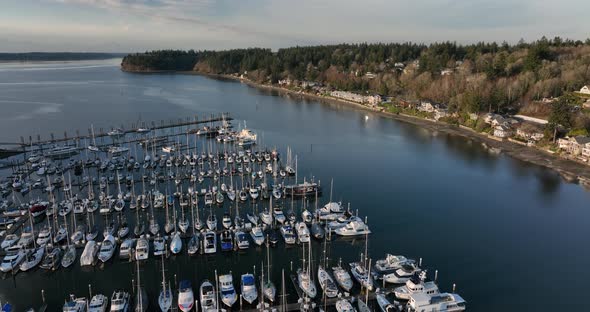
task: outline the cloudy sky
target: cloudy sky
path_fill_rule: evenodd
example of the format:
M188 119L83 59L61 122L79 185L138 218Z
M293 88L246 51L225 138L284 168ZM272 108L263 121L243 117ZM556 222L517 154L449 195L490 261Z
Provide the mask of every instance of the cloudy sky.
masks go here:
M516 42L521 38L532 40L545 35L549 37L558 36L579 39L590 37L590 0L584 0L382 0L1 0L0 5L0 52L31 51L96 51L127 52L166 48L195 49L222 49L254 46L276 48L289 46L346 42L398 42L403 41L428 42L450 40L465 43L480 41L503 41Z

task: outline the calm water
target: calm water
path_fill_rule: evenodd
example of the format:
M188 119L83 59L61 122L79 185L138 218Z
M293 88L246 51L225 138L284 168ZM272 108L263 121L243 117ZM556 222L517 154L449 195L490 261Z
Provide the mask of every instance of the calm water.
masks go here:
M219 81L197 76L127 74L119 70L117 61L16 65L0 65L0 142L15 142L38 134L47 139L52 131L58 138L65 131L86 133L91 122L98 129L144 120L159 120L229 111L239 120L246 120L249 127L257 130L264 146L279 148L284 154L288 145L298 154L300 176L314 176L322 181L326 192L321 202L327 201L330 179L334 179L334 198L348 202L366 216L373 231L369 241L369 254L373 259L382 258L386 253L401 254L422 259L431 273L438 268L440 287L449 292L454 282L458 292L467 300L470 311L564 310L569 309L590 310L590 302L585 298L590 272L586 269L590 259L589 194L579 186L565 183L553 172L506 157L491 155L477 143L420 128L343 106L279 96L235 82ZM118 260L101 267L80 271L78 262L70 269L47 274L37 271L4 278L0 283L0 300L14 302L19 310L41 303L40 289L45 289L51 310L58 310L68 293L87 295L87 284L92 284L94 291L110 295L115 288L130 288L135 266ZM239 275L259 266L265 251L251 248L248 252L226 256L188 258L183 256L167 261L168 278L191 279L196 286L204 278L213 279L215 269L222 273L232 270L235 282ZM289 261L299 261L300 249L280 246L272 250L273 280L279 286L281 267L289 274ZM332 258L342 257L345 263L356 259L365 246L362 241L333 241L330 246ZM151 298L155 302L160 279L159 264L153 261L142 266L142 280L147 283Z

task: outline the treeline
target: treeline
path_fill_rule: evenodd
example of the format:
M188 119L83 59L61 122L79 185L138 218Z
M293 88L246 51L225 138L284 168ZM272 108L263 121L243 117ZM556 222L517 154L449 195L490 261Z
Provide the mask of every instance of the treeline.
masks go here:
M66 61L89 60L98 60L116 58L122 57L126 54L120 53L103 53L81 52L28 52L26 53L0 53L0 62L15 61L19 62L40 61Z
M276 51L258 48L221 51L154 51L129 55L123 59L122 67L126 70L193 70L205 73L220 74L244 74L250 79L262 83L277 83L279 79L305 80L319 82L329 88L360 92L368 92L399 97L410 100L428 100L448 104L452 110L468 112L491 111L499 112L526 107L529 103L548 97L557 97L590 83L590 39L584 42L558 38L548 39L544 37L539 40L529 43L522 41L512 45L507 43L481 43L466 45L449 42L434 43L429 45L409 43L344 44L287 48ZM538 110L538 115L546 115L546 111Z

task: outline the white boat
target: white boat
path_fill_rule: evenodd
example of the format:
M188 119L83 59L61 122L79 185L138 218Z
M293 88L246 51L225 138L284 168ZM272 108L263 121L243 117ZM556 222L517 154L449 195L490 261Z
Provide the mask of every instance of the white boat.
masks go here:
M206 223L209 230L214 231L216 230L217 226L217 220L215 214L211 213L210 213L207 219Z
M164 266L164 257L162 254L162 289L159 294L158 300L158 304L162 312L166 312L170 310L172 305L173 297L171 287L169 283L167 285L166 280Z
M407 281L406 281L405 285L395 288L394 291L396 298L403 300L408 300L412 294L419 293L424 293L428 295L432 295L440 293L439 289L435 282L431 281L425 283L426 275L426 271L422 271L418 276L415 275Z
M250 188L249 190L249 194L252 199L255 200L259 197L259 193L257 188Z
M94 241L88 241L85 246L84 250L80 258L80 265L83 266L89 266L94 265L99 248L98 244Z
M201 312L210 312L217 311L217 304L216 297L217 299L217 294L213 285L208 281L204 280L200 287L200 296Z
M265 208L260 214L260 218L263 223L267 225L272 225L273 221L273 217L270 211L267 211L269 210Z
M29 270L37 266L41 261L45 252L45 248L43 247L38 247L38 248L30 252L29 253L21 264L20 266L20 270L24 272Z
M222 219L222 225L224 229L229 229L231 226L232 225L231 216L227 212L223 214Z
M10 272L14 270L14 269L18 269L21 263L24 259L26 255L26 251L23 249L17 249L13 250L10 250L3 259L2 263L0 265L0 271L4 273Z
M204 250L205 254L209 254L216 253L217 249L217 237L215 233L215 232L208 230L210 231L206 231L203 233L204 241Z
M154 238L153 243L153 252L154 256L160 256L166 253L166 241L163 236L158 235Z
M4 239L0 245L1 249L5 250L13 246L18 242L19 238L17 235L13 234L8 234Z
M149 242L146 237L143 235L137 240L136 244L135 253L135 260L138 261L147 260L149 257Z
M181 252L182 248L182 241L179 232L174 232L174 233L172 236L172 237L170 245L170 250L173 254L177 254Z
M234 285L231 274L224 275L219 275L219 287L221 291L221 300L228 308L232 307L238 298Z
M195 305L194 295L190 281L186 280L182 280L179 285L178 304L179 309L184 312L191 311Z
M248 249L249 247L249 241L246 233L240 230L237 230L235 234L235 238L239 249L241 250Z
M282 236L285 241L285 243L291 245L291 244L295 244L297 239L294 231L291 225L287 223L280 227L280 231Z
M325 296L329 298L333 298L337 296L338 294L338 288L336 284L332 278L326 270L321 266L319 266L318 269L318 282Z
M251 233L250 233L253 240L258 246L260 246L264 243L265 239L265 237L261 227L257 226L255 226L251 229Z
M193 233L193 234L190 239L187 247L187 251L189 255L196 255L199 249L200 245L200 235L197 233Z
M22 232L20 238L18 241L15 246L18 248L26 248L33 244L34 240L34 236L33 233L29 232Z
M361 284L361 286L369 290L373 290L374 284L373 286L373 281L369 273L361 262L354 262L350 264L351 272L353 277Z
M397 255L387 254L385 259L380 259L375 262L374 269L374 273L381 275L390 273L402 267L402 265L415 262L414 260L406 258L405 256Z
M337 235L344 236L353 236L366 235L371 233L371 232L367 225L364 222L357 220L350 222L343 227L339 228L334 231Z
M412 276L421 271L421 270L415 263L411 262L412 263L406 263L402 265L399 269L395 270L391 273L385 274L382 277L385 282L393 284L402 284L407 282Z
M335 307L338 312L356 312L356 311L350 302L346 299L340 299L336 302Z
M376 299L381 311L384 312L394 312L401 311L402 307L397 304L393 304L386 298L385 294L379 293L376 294Z
M248 274L243 274L241 277L241 290L242 298L251 305L258 297L255 279L253 274L247 273Z
M110 312L126 312L130 310L130 294L122 290L117 290L119 291L114 291L111 297L111 301Z
M64 255L61 260L61 266L65 268L69 267L70 266L75 262L76 258L76 253L77 255L76 249L74 245L68 245L64 254Z
M424 293L417 293L411 295L406 308L408 312L426 311L441 312L447 312L464 311L466 308L466 301L462 297L457 294L449 293L444 293L432 295L428 295Z
M100 249L98 256L99 260L104 263L110 260L112 257L116 249L116 245L115 238L111 235L107 235L109 236L105 237L101 244Z
M311 277L307 269L299 269L297 273L298 283L299 288L309 297L311 298L315 298L317 294L317 290L315 284L311 279Z
M132 251L135 245L136 240L134 239L128 238L130 239L126 239L121 243L119 253L119 258L122 259L128 259L132 258Z
M87 299L82 297L83 298L77 298L73 295L70 295L70 298L64 304L62 310L64 312L84 312L86 311L87 303Z
M286 220L286 218L284 214L282 209L280 207L276 207L274 208L273 209L273 214L275 219L278 223L283 224Z
M309 243L310 241L310 233L308 228L305 222L299 222L298 224L297 222L296 229L297 235L301 243Z
M105 312L107 311L108 303L108 298L102 294L97 294L92 297L88 307L88 312Z

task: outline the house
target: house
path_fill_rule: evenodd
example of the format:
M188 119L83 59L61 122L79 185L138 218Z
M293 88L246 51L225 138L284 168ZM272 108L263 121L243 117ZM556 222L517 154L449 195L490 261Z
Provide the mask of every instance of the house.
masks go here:
M451 69L445 69L441 71L441 76L449 76L449 75L453 74L453 70Z
M396 62L394 65L395 68L403 69L405 66L404 64L400 62Z
M531 123L524 123L516 130L516 135L521 138L526 140L538 142L539 141L544 138L544 133L542 129L539 127Z
M582 106L584 108L590 108L590 99L587 99L589 100L585 100L587 101L583 103Z
M572 155L577 156L582 154L584 147L590 143L590 137L582 136L578 136L574 137L567 137L562 139L558 139L558 144L559 148L563 150Z
M447 117L449 114L447 109L443 108L435 108L434 113L434 118L435 120L439 120L441 118Z
M505 118L499 115L496 115L492 118L491 123L492 127L497 127L495 126L503 125L508 126L509 124Z
M583 145L581 153L582 156L588 159L590 159L590 143L587 143Z
M382 97L379 95L370 95L365 97L367 102L368 103L372 105L377 105L381 103L382 101Z
M282 86L290 86L292 84L292 80L287 78L288 79L283 79L278 81L278 84Z
M498 137L499 138L507 138L511 136L512 136L512 129L504 125L498 125L494 127L494 133L493 131L494 136Z
M475 113L469 113L469 116L470 120L476 120L478 119L478 115Z
M579 93L584 94L590 95L590 86L589 88L586 84L586 86L584 86L580 89Z
M504 121L503 117L500 115L493 113L487 113L484 117L484 122L493 126L494 126Z
M422 101L418 107L418 110L424 112L434 112L435 107L430 102Z

